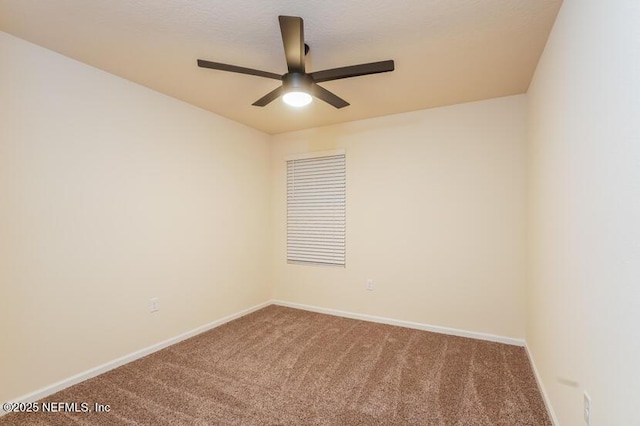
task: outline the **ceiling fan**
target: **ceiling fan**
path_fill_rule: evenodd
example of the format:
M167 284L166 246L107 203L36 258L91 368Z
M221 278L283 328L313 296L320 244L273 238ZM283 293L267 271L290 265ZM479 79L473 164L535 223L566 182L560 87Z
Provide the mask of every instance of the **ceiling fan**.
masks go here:
M279 16L279 21L284 48L288 72L282 75L264 71L198 59L196 64L200 67L263 77L282 81L282 85L275 89L256 101L251 105L263 107L282 95L284 102L294 106L304 106L311 102L313 96L326 102L336 108L342 108L350 105L345 100L317 84L323 82L372 74L394 71L394 61L390 60L336 68L307 73L305 67L305 56L309 50L309 46L304 43L303 18L290 16Z

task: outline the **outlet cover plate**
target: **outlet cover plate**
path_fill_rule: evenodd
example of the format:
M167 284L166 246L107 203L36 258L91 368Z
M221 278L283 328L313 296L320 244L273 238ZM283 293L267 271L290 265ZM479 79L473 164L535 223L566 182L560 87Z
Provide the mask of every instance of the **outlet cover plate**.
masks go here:
M149 308L150 312L155 312L159 310L159 299L157 298L151 298L149 304Z
M373 279L367 279L366 282L366 290L369 291L373 291L374 289L374 283Z
M586 424L586 425L591 426L591 416L592 412L591 399L588 393L585 390L584 395L584 406L583 410L584 420Z

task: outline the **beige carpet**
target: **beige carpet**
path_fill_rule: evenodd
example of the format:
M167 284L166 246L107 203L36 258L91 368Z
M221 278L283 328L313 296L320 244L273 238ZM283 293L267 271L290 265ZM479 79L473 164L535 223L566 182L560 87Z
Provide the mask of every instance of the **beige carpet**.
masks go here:
M523 348L331 316L276 306L271 306L60 392L42 401L78 402L110 404L110 413L58 413L10 414L0 418L0 425L128 425L137 424L160 425L306 425L551 425Z

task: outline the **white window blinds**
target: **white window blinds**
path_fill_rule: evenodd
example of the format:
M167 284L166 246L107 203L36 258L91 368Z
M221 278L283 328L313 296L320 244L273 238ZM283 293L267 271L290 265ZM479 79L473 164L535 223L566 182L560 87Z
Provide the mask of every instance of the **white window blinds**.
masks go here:
M345 153L335 155L319 156L308 158L292 159L287 161L287 262L292 263L302 263L345 266L346 197L346 168Z

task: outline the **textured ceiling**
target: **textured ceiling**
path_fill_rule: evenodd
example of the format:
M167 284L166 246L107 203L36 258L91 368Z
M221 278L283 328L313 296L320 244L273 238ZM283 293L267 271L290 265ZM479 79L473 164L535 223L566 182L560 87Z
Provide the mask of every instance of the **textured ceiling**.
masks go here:
M268 133L276 133L365 118L526 92L534 70L562 0L345 0L317 1L285 0L0 0L0 30ZM394 72L328 82L320 84L349 102L351 106L338 110L317 99L305 109L294 109L277 100L263 108L251 106L254 101L279 85L275 80L198 68L195 63L198 58L279 73L287 71L277 18L278 14L300 16L304 19L306 43L311 47L307 60L307 72L392 58L397 66Z

